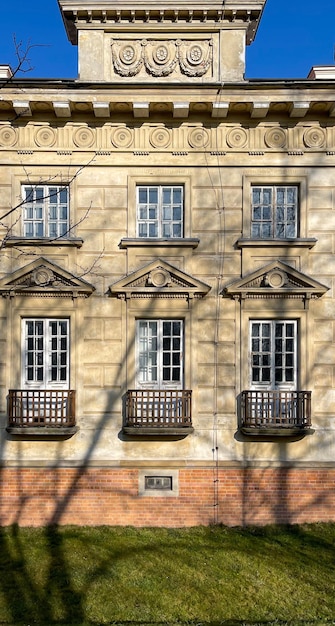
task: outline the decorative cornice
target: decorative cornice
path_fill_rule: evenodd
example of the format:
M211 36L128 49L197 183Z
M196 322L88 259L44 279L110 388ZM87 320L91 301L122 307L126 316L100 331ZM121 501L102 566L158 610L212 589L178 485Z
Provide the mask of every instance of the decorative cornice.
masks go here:
M177 3L167 2L162 6L158 6L154 0L148 0L138 3L127 0L116 0L112 3L107 0L101 0L97 2L90 0L83 0L79 2L72 0L58 0L68 36L72 44L76 44L78 31L84 29L92 29L121 30L130 27L134 29L147 26L153 26L157 29L170 26L187 28L196 25L199 30L214 24L218 28L245 28L247 36L247 44L251 43L255 35L265 2L265 0L226 0L219 2L204 3L196 0L190 3L186 0L181 0Z
M30 121L41 124L41 113L46 124L51 123L59 125L69 120L78 123L84 114L86 122L95 123L104 120L114 122L115 118L121 120L124 116L136 118L146 118L159 113L163 119L192 119L201 114L202 119L213 119L226 121L239 119L254 126L262 122L267 123L267 118L285 120L287 128L300 123L315 124L316 120L323 119L325 123L332 122L335 117L335 102L334 89L308 91L308 101L300 102L299 97L289 91L276 93L276 89L270 92L261 90L250 93L250 84L246 90L240 85L236 86L235 93L227 93L218 86L205 94L200 90L195 94L190 94L171 89L162 87L159 92L159 96L149 89L140 90L137 84L135 94L134 89L118 94L115 89L101 93L101 86L92 85L91 89L63 92L61 85L54 85L55 92L46 85L41 85L42 92L29 91L29 86L22 86L26 91L25 100L18 101L12 91L6 87L2 89L0 116L2 123L13 124L13 128ZM285 142L285 137L281 130L273 130L267 138L267 142L280 144ZM200 72L207 68L209 47L204 58L204 63L199 70L196 64L188 63L189 71ZM307 144L322 142L321 132L318 136L307 137ZM131 70L124 64L125 75ZM162 67L157 64L157 73L162 72ZM274 121L270 126L277 127ZM166 68L170 68L168 60ZM306 93L308 88L304 85Z

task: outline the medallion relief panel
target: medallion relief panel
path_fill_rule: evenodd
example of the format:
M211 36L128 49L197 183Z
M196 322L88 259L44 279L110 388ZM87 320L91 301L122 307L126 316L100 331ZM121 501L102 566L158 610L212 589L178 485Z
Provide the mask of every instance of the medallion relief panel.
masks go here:
M266 124L253 127L224 123L214 126L184 122L167 124L159 123L153 124L149 122L136 125L108 122L100 126L70 122L60 126L30 121L24 126L11 126L8 122L0 123L0 150L37 151L55 151L65 154L75 151L84 151L106 153L116 151L135 152L144 151L148 153L153 151L180 152L204 151L216 154L223 154L231 152L245 152L255 154L263 154L267 152L286 152L290 154L300 154L312 152L326 152L333 155L335 151L335 126L322 127L315 124L307 125L298 125L289 128Z
M130 77L148 75L159 78L181 75L192 77L213 76L212 61L212 44L211 40L157 40L144 39L135 41L123 40L113 40L111 45L112 51L112 64L115 73L123 77Z

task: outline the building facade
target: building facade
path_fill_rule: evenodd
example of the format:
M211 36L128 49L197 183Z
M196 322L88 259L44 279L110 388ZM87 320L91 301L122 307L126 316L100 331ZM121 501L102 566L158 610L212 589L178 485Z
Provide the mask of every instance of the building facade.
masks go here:
M180 526L217 523L233 525L335 520L335 300L335 122L334 69L314 68L307 80L245 80L245 49L254 39L266 0L227 0L223 3L152 3L58 0L70 41L78 47L79 75L77 80L20 79L3 68L0 108L1 193L0 312L1 524L41 525L51 523Z

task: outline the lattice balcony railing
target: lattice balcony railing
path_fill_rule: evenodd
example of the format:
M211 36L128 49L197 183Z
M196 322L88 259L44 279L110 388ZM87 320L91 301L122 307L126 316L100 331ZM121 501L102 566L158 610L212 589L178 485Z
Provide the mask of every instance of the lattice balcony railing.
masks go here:
M180 429L192 427L191 398L192 391L188 390L154 390L128 390L126 396L126 402L124 426L138 428L180 428Z
M8 401L8 427L13 428L26 427L24 428L34 427L63 428L75 426L75 390L9 390Z
M307 429L311 427L311 391L293 391L271 390L262 391L250 390L244 390L241 395L241 428L266 428Z

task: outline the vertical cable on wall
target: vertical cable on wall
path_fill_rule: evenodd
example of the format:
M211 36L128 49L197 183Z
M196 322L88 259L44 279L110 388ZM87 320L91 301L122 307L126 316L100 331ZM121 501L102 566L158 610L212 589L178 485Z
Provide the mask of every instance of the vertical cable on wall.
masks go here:
M222 284L224 265L224 250L225 246L224 229L224 223L225 219L224 210L224 202L223 185L221 173L221 166L219 162L219 156L221 152L218 139L217 126L216 128L216 141L217 165L214 166L219 176L218 184L215 184L211 173L212 167L207 158L207 152L205 149L205 155L208 174L211 186L215 195L215 202L218 218L218 228L215 233L217 240L217 254L219 258L219 270L216 276L216 287L215 322L213 342L214 342L214 361L213 390L214 395L213 402L212 443L213 479L213 521L216 525L219 521L219 452L218 429L218 422L219 402L218 393L219 379L218 372L220 332L221 298ZM221 96L221 88L216 95L219 103Z

